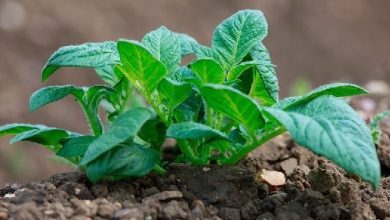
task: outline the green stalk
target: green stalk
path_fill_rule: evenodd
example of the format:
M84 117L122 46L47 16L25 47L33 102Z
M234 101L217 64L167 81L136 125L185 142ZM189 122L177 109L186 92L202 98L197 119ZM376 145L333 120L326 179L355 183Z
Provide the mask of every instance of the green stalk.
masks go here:
M229 158L223 161L222 163L225 164L231 165L235 164L249 153L261 145L267 142L273 138L285 132L285 129L283 128L278 128L269 134L262 137L261 139L250 144L242 147L238 152L234 154Z
M154 166L153 171L160 175L164 175L166 172L166 170L162 167L159 165L155 165L155 168Z
M102 135L103 131L103 128L102 123L98 115L91 111L88 107L83 101L79 100L80 103L86 116L87 120L94 135L94 136L98 136Z
M203 161L196 156L193 150L190 146L187 141L178 141L178 145L181 151L190 162L195 165L202 165L203 163Z

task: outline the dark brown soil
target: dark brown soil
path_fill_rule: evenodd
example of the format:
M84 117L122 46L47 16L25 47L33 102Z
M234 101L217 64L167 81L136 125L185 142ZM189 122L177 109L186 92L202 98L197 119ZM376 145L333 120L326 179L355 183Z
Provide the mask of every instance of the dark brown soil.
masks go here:
M94 185L88 182L84 174L77 172L58 174L44 181L21 185L13 184L0 189L0 220L5 219L390 219L390 119L382 123L383 131L381 143L377 147L381 162L383 175L380 188L375 192L368 184L357 177L349 174L326 160L311 153L295 144L288 135L282 135L254 152L237 166L217 167L219 166L201 167L173 164L168 167L167 175L161 176L153 173L147 176L130 180L113 182L104 182ZM262 169L280 171L286 175L286 184L279 187L272 186L260 181L258 177ZM361 109L361 100L354 100L353 104L357 109ZM365 117L370 117L376 112L366 113Z

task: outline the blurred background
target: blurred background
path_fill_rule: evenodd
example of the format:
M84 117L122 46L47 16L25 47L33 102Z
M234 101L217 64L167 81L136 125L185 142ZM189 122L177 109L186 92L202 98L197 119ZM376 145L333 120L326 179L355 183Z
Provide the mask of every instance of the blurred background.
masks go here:
M215 0L134 0L130 1L118 0L103 1L89 0L80 1L37 0L32 1L0 0L0 124L15 122L41 123L82 132L88 131L82 112L78 105L70 98L48 106L35 113L28 113L27 108L28 98L32 92L43 86L51 84L65 84L88 85L100 82L92 71L68 68L62 69L43 85L40 81L40 71L50 54L60 46L91 41L115 40L119 38L130 38L138 40L147 32L163 24L174 31L187 33L203 44L209 45L214 27L224 19L240 9L261 9L269 22L269 34L265 41L277 70L281 87L281 97L291 94L298 94L318 85L335 81L353 82L363 85L372 80L390 81L390 1L386 0L321 0L314 3L310 0L291 1L285 0L239 1ZM28 143L8 144L8 138L1 138L0 143L0 187L7 182L23 182L45 178L57 172L71 169L53 158L41 147Z

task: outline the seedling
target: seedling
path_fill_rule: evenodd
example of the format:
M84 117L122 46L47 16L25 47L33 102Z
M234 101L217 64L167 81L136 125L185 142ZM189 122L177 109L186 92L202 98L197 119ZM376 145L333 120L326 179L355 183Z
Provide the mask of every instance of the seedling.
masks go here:
M386 110L384 111L379 113L374 116L370 122L370 128L373 139L375 144L379 144L381 140L382 131L380 127L380 122L382 121L389 116L390 116L390 110Z
M349 172L353 173L377 187L380 179L380 168L370 131L358 114L339 97L367 94L366 90L352 84L338 83L321 86L305 95L283 99L278 98L278 79L269 54L262 41L267 34L267 22L262 12L255 10L243 10L229 17L216 27L212 38L211 47L200 45L191 36L173 32L163 26L145 35L141 41L120 40L116 42L88 43L80 45L62 47L51 56L42 72L42 80L46 81L60 67L82 67L94 68L105 84L89 87L78 87L71 85L47 87L37 91L31 96L29 104L31 112L71 94L82 106L91 129L91 134L81 134L41 125L19 124L10 124L0 128L0 135L15 134L11 142L30 141L39 143L85 170L90 180L94 182L103 179L115 179L145 175L153 170L160 173L164 172L163 165L167 163L161 159L163 141L168 137L176 139L181 153L175 161L197 165L207 165L212 162L222 165L235 164L249 153L271 139L287 131L302 146L331 160ZM149 104L145 107L132 107L128 101L139 93ZM108 127L99 119L99 105L107 112ZM182 57L193 54L197 57L187 65L180 66Z

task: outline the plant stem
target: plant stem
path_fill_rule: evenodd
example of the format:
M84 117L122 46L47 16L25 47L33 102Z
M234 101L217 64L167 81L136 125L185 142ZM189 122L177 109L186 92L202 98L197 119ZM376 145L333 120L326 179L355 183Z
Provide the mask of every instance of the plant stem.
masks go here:
M178 141L178 145L181 151L190 162L195 165L199 165L203 164L203 161L196 156L193 150L189 144L188 145L187 141Z
M103 131L103 127L100 119L98 115L91 111L88 107L83 101L79 100L80 104L81 104L91 129L94 136L98 136L102 135Z
M160 175L164 175L166 172L166 170L164 168L157 164L153 169L153 171Z
M262 137L261 139L243 147L236 153L231 156L231 157L227 159L222 162L224 164L228 164L230 165L235 164L249 153L261 145L267 142L273 138L285 132L285 129L283 128L278 128L271 133Z

